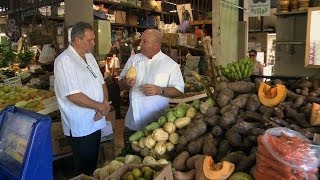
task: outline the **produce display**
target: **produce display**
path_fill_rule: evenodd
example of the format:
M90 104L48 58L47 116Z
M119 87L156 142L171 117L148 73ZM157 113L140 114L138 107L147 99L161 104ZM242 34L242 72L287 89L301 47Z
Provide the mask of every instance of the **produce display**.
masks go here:
M153 178L153 176L155 172L153 169L147 166L143 167L141 169L137 168L133 168L132 171L127 172L124 176L123 179L126 180L132 180L136 179L141 180L152 180Z
M122 167L126 165L139 165L143 164L145 165L141 168L133 168L133 170L126 173L125 174L121 179L130 180L139 179L143 180L144 179L146 180L153 179L153 177L157 175L157 172L151 168L151 166L162 165L169 164L169 163L166 159L162 159L156 160L152 157L151 156L147 156L142 159L142 158L136 155L129 154L124 157L118 157L114 160L100 168L96 169L93 174L94 178L102 180L104 180L110 175Z
M117 164L116 168L110 168L111 164L96 170L94 174L97 179L102 179L106 177L102 170L106 169L109 175L115 169L129 162L139 163L147 166L154 164L170 164L173 169L173 178L177 180L222 180L227 179L231 180L274 179L319 179L318 174L319 151L320 147L311 143L315 133L320 133L320 79L306 79L284 81L277 79L264 82L257 78L254 82L247 81L253 70L253 63L247 58L223 67L215 67L215 58L212 52L212 44L208 39L204 42L205 52L209 60L208 66L209 80L195 72L191 73L200 84L208 96L205 98L193 100L192 103L180 103L173 107L168 109L160 116L141 130L134 133L129 138L134 155L116 158ZM131 179L147 179L141 168L135 169L133 168L120 178ZM299 136L285 134L284 128L299 134ZM271 130L279 128L278 134L268 134ZM137 155L144 157L142 161ZM135 76L136 71L129 75Z
M4 86L0 86L0 107L1 109L7 106L11 105L15 105L19 107L37 112L43 109L44 109L44 104L40 101L48 98L54 96L54 93L49 91L35 89L29 88L25 86L8 86L2 85Z
M163 157L174 149L174 147L178 142L179 136L176 132L176 130L181 129L188 125L194 117L197 111L194 107L185 103L180 103L176 107L166 110L166 114L159 117L157 121L151 123L144 128L144 131L138 131L131 135L128 139L131 141L133 150L137 152L141 152L144 157L149 155L155 157L155 158L161 156Z

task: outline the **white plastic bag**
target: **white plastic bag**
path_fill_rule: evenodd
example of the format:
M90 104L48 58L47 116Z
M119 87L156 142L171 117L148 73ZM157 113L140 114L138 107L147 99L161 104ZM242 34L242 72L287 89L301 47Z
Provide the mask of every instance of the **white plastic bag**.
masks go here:
M48 64L54 61L56 54L55 49L51 47L51 44L47 44L43 45L43 47L41 53L40 51L39 62L44 64Z

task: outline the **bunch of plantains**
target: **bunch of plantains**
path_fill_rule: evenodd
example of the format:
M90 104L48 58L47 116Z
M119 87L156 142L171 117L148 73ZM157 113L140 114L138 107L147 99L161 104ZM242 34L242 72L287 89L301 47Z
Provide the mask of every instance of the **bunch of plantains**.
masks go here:
M250 58L246 57L247 58L240 59L240 61L227 64L227 67L219 66L219 68L222 74L232 81L237 81L247 79L250 77L254 68L254 64Z

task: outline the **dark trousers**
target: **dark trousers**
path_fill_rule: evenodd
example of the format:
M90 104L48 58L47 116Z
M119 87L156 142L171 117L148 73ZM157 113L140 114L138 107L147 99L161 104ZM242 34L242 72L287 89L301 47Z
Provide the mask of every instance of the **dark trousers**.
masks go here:
M124 146L125 148L129 148L129 149L131 148L131 144L129 140L129 138L132 134L136 132L137 131L132 130L127 127L125 127L124 130L123 134L124 142Z
M68 138L72 148L74 165L75 173L77 175L83 173L89 175L91 175L94 171L96 169L99 151L101 135L101 130L99 130L95 132L86 136L80 137L72 137L72 135Z
M108 80L107 82L108 94L109 100L112 101L112 105L114 108L116 112L116 119L120 118L121 114L120 99L120 88L119 86L115 84L114 80Z

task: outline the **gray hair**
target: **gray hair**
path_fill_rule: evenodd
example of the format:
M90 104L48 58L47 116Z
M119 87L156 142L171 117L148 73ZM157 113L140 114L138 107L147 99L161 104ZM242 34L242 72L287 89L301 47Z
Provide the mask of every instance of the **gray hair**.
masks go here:
M78 37L81 39L82 39L84 35L84 31L86 30L90 30L93 31L93 28L91 24L84 22L79 22L75 24L72 29L71 34L71 42L74 42L75 38Z

